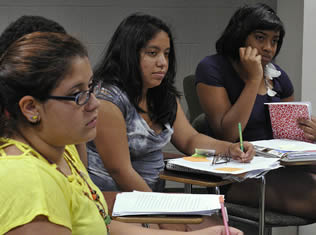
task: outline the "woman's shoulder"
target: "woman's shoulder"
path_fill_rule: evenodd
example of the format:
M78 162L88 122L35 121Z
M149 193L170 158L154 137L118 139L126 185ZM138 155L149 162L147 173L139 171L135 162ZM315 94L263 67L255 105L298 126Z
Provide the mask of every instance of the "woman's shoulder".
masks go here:
M284 83L285 81L286 83L290 82L290 79L288 75L285 70L278 65L274 63L271 64L275 67L275 69L281 72L281 75L275 78L278 80L281 80L279 81Z
M109 98L113 98L121 96L125 97L126 96L126 92L123 91L119 86L112 84L105 84L103 85L102 86L101 92L98 97L98 98L109 99Z
M223 56L218 54L214 54L214 55L207 56L202 60L200 62L197 67L196 72L196 76L198 77L202 77L206 75L218 74L219 73L230 71L232 66L227 58Z
M102 87L102 89L101 94L97 97L110 102L117 106L121 111L122 112L124 117L132 110L135 109L132 103L131 103L127 94L123 89L116 85L111 84L107 84Z
M199 82L207 84L207 85L224 86L224 81L226 78L232 76L229 74L233 73L232 67L230 64L229 60L225 57L221 55L217 54L209 56L206 57L198 64L195 75L196 75L196 82L199 83Z
M226 65L228 63L228 59L225 57L219 54L214 54L205 57L199 62L199 66L219 66Z
M0 187L2 192L6 192L0 198L1 209L0 214L0 219L3 223L0 229L0 233L9 231L17 226L27 223L39 215L47 215L52 223L60 224L71 229L70 212L72 191L61 173L57 172L55 167L35 157L27 156L8 156L3 158L0 157ZM11 195L18 195L19 198Z
M39 158L30 154L24 154L22 155L12 156L0 157L0 177L3 179L1 183L10 185L11 183L17 185L29 185L30 188L35 187L39 190L41 187L45 188L47 183L52 187L59 187L64 181L62 176L57 170L56 164L52 164L48 162L43 158Z
M59 173L56 169L57 168L56 164L52 164L47 161L44 157L34 150L29 146L21 142L11 139L5 139L1 138L1 144L0 151L1 149L0 162L0 173L1 179L7 179L0 182L9 185L13 183L17 185L21 184L22 185L29 184L30 187L36 187L45 186L42 182L49 181L58 181L62 178ZM7 147L15 147L17 151L9 151L12 153L7 153L5 149ZM77 150L74 145L66 148L73 152Z
M111 84L107 84L103 86L100 95L97 97L108 101L109 101L115 104L127 103L128 104L130 103L129 100L127 93L121 88L119 86Z

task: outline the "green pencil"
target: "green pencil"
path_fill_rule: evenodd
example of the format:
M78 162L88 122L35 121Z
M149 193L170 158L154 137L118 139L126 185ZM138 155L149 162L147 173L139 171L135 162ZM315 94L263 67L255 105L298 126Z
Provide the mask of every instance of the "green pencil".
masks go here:
M241 124L239 121L238 126L240 141L240 147L241 151L244 151L243 140L242 135L242 131Z

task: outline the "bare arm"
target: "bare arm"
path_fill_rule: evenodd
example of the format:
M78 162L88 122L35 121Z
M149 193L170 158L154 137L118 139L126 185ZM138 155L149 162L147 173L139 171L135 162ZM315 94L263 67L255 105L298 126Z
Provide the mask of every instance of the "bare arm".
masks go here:
M131 163L125 121L123 115L117 106L110 102L101 100L100 105L97 124L97 134L95 140L96 147L105 167L122 191L130 191L134 190L147 191L151 191L151 189L143 179L133 168Z
M199 83L197 86L197 91L202 108L207 115L209 124L216 135L220 138L229 141L235 142L239 137L238 129L237 126L240 121L243 130L247 124L263 78L263 71L261 63L261 56L257 54L257 50L249 47L247 48L240 48L240 62L239 67L242 68L243 74L243 79L245 83L245 86L236 102L232 105L230 102L226 89L222 87L217 87Z
M234 144L225 141L221 141L199 133L194 129L188 121L178 101L178 106L176 119L173 126L174 130L174 133L171 140L178 150L188 155L192 155L195 151L195 148L202 148L215 149L217 154L227 154L231 156L235 159L245 162L251 161L255 153L253 147L250 143L246 142L244 144L245 150L244 154L240 149L238 143Z
M114 235L125 234L128 230L128 234L131 235L147 234L154 235L183 235L187 234L196 235L225 235L225 231L224 226L215 226L204 229L198 230L191 232L183 232L163 230L151 229L145 228L131 224L127 223L123 223L116 221L112 221L110 225L110 233ZM241 231L234 228L230 228L230 234L233 235L240 235L244 234Z
M72 233L69 229L63 226L55 224L49 222L46 216L37 216L33 221L27 224L18 227L5 234L10 235L19 235L23 234L24 235L40 235L44 234L47 235L57 235L55 234L62 235L71 235Z

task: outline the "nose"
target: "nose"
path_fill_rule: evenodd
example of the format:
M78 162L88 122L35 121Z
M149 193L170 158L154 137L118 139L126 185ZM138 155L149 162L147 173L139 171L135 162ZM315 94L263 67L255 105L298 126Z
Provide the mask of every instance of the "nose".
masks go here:
M157 63L158 67L163 67L168 65L168 58L163 54L161 54L158 58Z
M84 107L85 111L89 112L94 111L99 108L100 103L99 101L94 94L95 93L91 93L90 96L89 101L87 103Z
M271 42L269 41L271 40L266 40L263 45L263 49L264 51L268 51L268 52L272 51L273 46Z

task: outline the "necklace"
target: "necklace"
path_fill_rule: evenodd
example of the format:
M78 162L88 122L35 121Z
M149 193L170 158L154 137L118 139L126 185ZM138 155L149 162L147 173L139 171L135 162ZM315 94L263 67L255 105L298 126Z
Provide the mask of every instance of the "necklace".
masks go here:
M73 158L67 154L65 154L65 159L66 157L67 162L69 162L73 168L83 180L85 182L89 189L92 199L90 197L88 193L87 192L83 192L85 196L86 196L95 203L96 206L99 212L103 219L107 229L108 235L109 233L109 225L111 222L111 217L105 212L105 208L101 201L100 202L100 197L96 191L92 188L86 179L84 173L77 168L73 162Z

